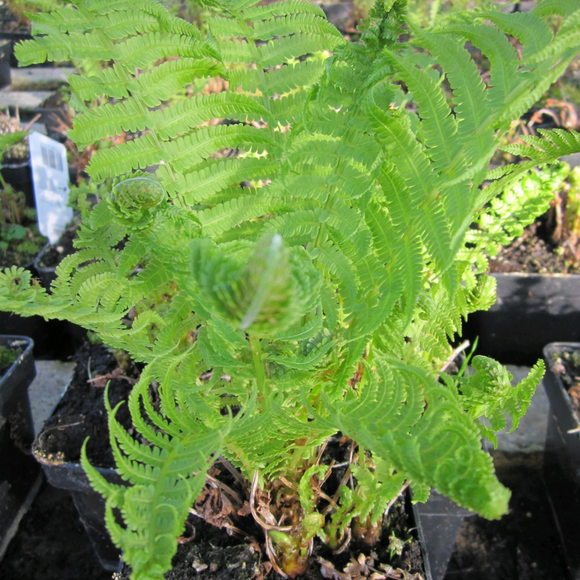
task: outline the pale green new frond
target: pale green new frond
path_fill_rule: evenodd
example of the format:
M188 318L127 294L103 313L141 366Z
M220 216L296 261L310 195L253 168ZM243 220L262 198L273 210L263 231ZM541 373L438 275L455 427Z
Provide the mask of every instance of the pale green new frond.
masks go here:
M580 7L577 0L543 0L534 7L533 12L538 16L543 17L558 14L565 16L569 15Z
M127 83L127 87L133 96L141 101L148 107L155 107L167 100L173 95L192 83L196 78L200 78L219 75L222 70L220 65L216 65L214 61L207 59L182 58L178 60L172 60L161 64L151 71L142 74Z
M488 423L481 423L482 435L497 445L497 437L495 433L506 427L506 412L512 419L511 432L517 427L520 419L525 413L530 403L531 398L544 373L544 366L542 361L538 362L531 370L527 377L516 386L511 385L511 374L497 362L482 356L477 356L472 359L471 365L476 374L470 374L459 381L462 394L462 400L468 413L476 419L483 417ZM503 396L496 396L501 392Z
M434 34L421 31L418 35L421 43L425 45L441 66L448 80L453 92L454 111L457 119L458 137L460 143L464 167L466 163L474 163L482 159L489 159L496 145L492 127L489 122L489 117L492 113L492 107L478 70L468 51L463 47L461 42L445 34Z
M140 138L117 145L110 149L99 150L92 158L91 163L87 169L90 176L98 180L101 180L106 178L130 173L135 169L145 169L149 166L156 165L161 161L162 153L158 143L150 134L145 134Z
M248 8L243 10L243 16L245 20L254 21L254 22L291 14L313 14L321 17L325 16L323 10L315 4L302 0L282 0L284 1Z
M244 180L251 181L275 175L279 169L279 163L265 158L255 158L250 157L220 160L212 164L205 164L203 169L184 174L173 183L167 185L168 194L177 193L182 194L182 199L186 204L191 206L202 203L211 203L215 194L231 186L240 184Z
M131 76L127 70L121 67L114 66L103 69L93 76L83 75L72 75L69 79L72 92L80 101L87 101L104 95L117 98L124 98L130 95L126 85L131 80Z
M269 122L276 118L263 105L259 100L253 97L241 94L223 92L209 95L199 95L189 99L179 101L159 110L149 113L148 124L161 139L167 139L174 138L203 123L215 119L234 119L242 121L257 121L264 120Z
M275 37L283 36L300 32L328 37L329 42L334 37L334 44L336 44L344 42L341 33L331 24L324 18L315 14L290 14L266 20L256 21L253 28L249 31L248 38L265 41ZM328 48L330 49L334 48L332 44Z
M507 14L497 11L483 11L482 15L490 20L505 32L516 37L521 42L524 47L523 56L525 60L532 55L536 54L541 50L545 48L552 39L553 35L548 24L543 21L540 17L533 13L516 12Z
M120 135L125 131L134 132L145 130L149 122L141 104L137 100L128 99L114 105L106 104L99 108L87 111L76 116L74 120L73 130L69 131L69 137L75 141L80 148L84 147L109 136Z
M375 448L380 456L386 459L409 479L432 486L442 490L460 504L477 510L489 518L497 518L506 508L509 492L498 483L493 474L493 467L488 455L481 448L478 425L466 416L458 403L458 399L421 369L388 359L393 378L381 377L384 366L378 367L379 379L376 398L371 399L371 404L364 407L366 416L364 424L350 417L360 414L360 410L353 414L335 407L338 414L335 418L343 430L367 448ZM393 384L398 385L399 397L388 397L393 403L397 400L397 406L390 411L381 404L387 388ZM422 389L415 387L413 377L421 377ZM409 435L396 426L409 425ZM464 493L466 478L469 479L469 494ZM426 395L430 404L424 406Z
M163 159L171 164L177 171L185 171L193 168L205 159L221 149L230 148L239 148L245 151L260 154L265 152L277 153L280 148L273 135L265 130L245 125L238 124L226 126L227 125L202 127L193 133L178 138L166 144L163 150Z
M117 55L116 61L123 66L135 67L143 69L161 59L173 56L201 59L218 59L219 55L209 44L187 36L157 32L153 32L132 37L116 45L115 49Z
M109 61L114 55L109 47L98 34L85 34L76 32L68 35L62 34L53 34L49 36L39 37L33 40L26 40L16 45L15 54L21 66L43 63L47 61L68 61L72 58L88 58Z

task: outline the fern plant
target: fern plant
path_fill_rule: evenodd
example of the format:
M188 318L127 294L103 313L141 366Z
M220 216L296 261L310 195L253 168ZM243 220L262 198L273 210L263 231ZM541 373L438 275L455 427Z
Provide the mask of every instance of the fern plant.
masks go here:
M137 580L161 578L170 565L188 510L204 486L207 470L221 456L237 467L249 483L251 514L264 530L266 550L276 570L292 578L305 571L314 536L339 549L351 536L373 541L390 502L410 483L416 500L425 502L432 487L490 519L506 513L510 493L496 479L490 457L481 448L482 435L492 440L511 414L515 429L544 370L540 361L516 388L504 368L486 357L474 357L472 375L457 377L446 373L463 316L494 303L494 282L483 272L488 238L471 234L470 227L500 193L525 179L531 168L580 150L580 133L553 130L510 150L528 161L488 171L489 162L507 128L557 80L580 49L580 2L545 0L530 14L507 14L490 8L456 13L432 30L406 22L404 0L377 1L357 43L345 41L314 4L295 0L260 6L255 0L203 0L209 16L207 34L174 16L154 0L78 0L50 13L31 16L36 39L20 44L17 54L23 64L78 58L95 60L94 72L70 78L76 115L72 136L80 148L127 130L135 138L94 154L88 169L94 181L105 181L112 193L84 213L75 253L60 264L51 294L31 283L30 274L15 267L0 274L0 309L67 319L96 332L108 345L126 350L145 367L129 401L135 433L125 432L109 408L111 442L118 470L129 486L107 484L83 457L83 464L95 488L107 498L107 524ZM349 474L331 501L320 489L333 467L321 460L323 444L338 431L352 441ZM490 63L490 82L485 85L465 43L480 49ZM205 80L218 76L228 81L225 92L203 94ZM514 219L525 222L537 211L537 203L522 204ZM564 17L556 33L546 23L554 13Z

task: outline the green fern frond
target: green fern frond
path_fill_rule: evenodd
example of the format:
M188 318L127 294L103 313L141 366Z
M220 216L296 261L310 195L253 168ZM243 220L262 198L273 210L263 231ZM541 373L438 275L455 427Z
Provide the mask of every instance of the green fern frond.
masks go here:
M250 479L258 471L260 488L268 493L279 476L297 486L304 505L296 504L297 530L314 521L321 532L345 530L355 516L375 522L405 481L423 500L431 487L492 519L505 511L509 494L495 479L490 458L481 450L481 414L498 428L504 409L518 422L542 370L537 367L522 387L511 388L501 367L476 359L476 375L456 380L440 373L465 316L494 302L495 282L485 272L489 256L543 207L560 166L531 170L580 150L580 134L558 130L530 137L508 151L527 160L486 173L492 157L511 121L526 111L562 73L580 49L578 8L555 0L545 0L530 15L508 14L490 9L457 12L428 31L405 25L404 0L377 2L358 42L346 42L315 4L293 0L259 6L257 0L201 0L210 17L204 30L171 15L157 0L87 0L38 17L33 29L41 35L17 49L27 63L51 59L89 59L91 72L71 77L72 102L78 110L71 135L84 148L124 132L127 136L93 155L87 170L94 180L107 180L93 209L85 203L76 254L62 261L50 296L21 269L0 273L0 308L80 322L115 347L127 349L144 370L128 401L136 436L124 431L109 408L111 444L120 473L133 487L110 487L82 459L94 485L107 497L106 522L137 579L161 580L170 563L183 522L217 454L222 453ZM335 514L319 514L311 485L318 469L318 445L340 430L373 458L351 466L359 483L341 488ZM490 80L485 82L468 45L477 47L490 64ZM556 34L551 33L552 15L566 16ZM518 195L530 180L536 182L533 195ZM521 56L511 45L514 36L525 45Z
M102 180L108 177L127 174L136 169L145 169L149 166L155 165L159 163L162 155L162 151L158 143L150 134L146 134L138 139L119 144L115 148L100 150L92 157L90 165L86 171L94 178L98 180Z
M242 121L270 121L274 118L268 110L255 98L245 95L233 93L218 93L207 95L200 95L187 100L179 101L163 109L152 112L148 118L149 125L154 129L161 139L167 139L174 138L203 123L215 119L234 119Z
M219 59L219 54L208 43L176 34L164 34L160 32L152 32L131 37L115 46L117 56L116 61L122 66L135 67L143 69L159 60L172 56L178 56L196 59Z
M534 13L526 13L518 12L507 14L497 11L483 11L482 16L490 20L505 32L515 37L521 42L524 47L523 55L526 60L535 55L549 44L553 37L553 35L547 23Z

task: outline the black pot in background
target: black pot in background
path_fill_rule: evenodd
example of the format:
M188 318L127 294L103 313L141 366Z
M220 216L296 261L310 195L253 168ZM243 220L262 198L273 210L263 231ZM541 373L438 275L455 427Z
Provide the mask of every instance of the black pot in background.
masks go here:
M40 463L49 483L55 487L69 491L78 511L80 519L89 537L94 550L103 568L113 573L119 569L120 551L113 543L107 530L104 519L105 509L105 501L101 495L92 488L81 464L62 462L55 458L51 459L35 455L36 459ZM123 481L116 471L111 469L95 468L110 482L122 485Z
M446 573L450 558L452 554L460 528L466 518L477 514L459 506L448 498L440 494L436 490L432 490L429 499L426 503L416 503L412 507L424 559L426 577L432 580L442 580Z
M550 342L559 341L580 341L580 275L504 273L492 274L497 282L497 300L490 310L471 314L464 326L463 337L472 341L479 336L476 353L492 357L503 363L531 365L542 357L543 347Z
M40 115L36 122L45 125L46 129L46 135L50 138L61 143L65 143L67 139L67 135L57 130L61 125L60 121L66 123L68 116L67 111L62 107L44 107L44 106L33 110L33 116Z
M11 84L11 67L10 63L11 45L10 41L6 40L0 40L0 88L3 88Z
M34 342L34 356L37 358L48 358L52 357L53 351L55 345L51 343L50 337L52 325L40 316L24 317L8 312L0 312L0 331L5 334L27 336L32 338Z
M580 343L549 343L544 350L544 355L547 371L543 381L550 404L550 410L545 450L544 477L561 538L562 546L566 557L571 579L580 580L580 425L573 408L569 394L558 372L555 372L555 356L563 352L577 352L580 356Z
M20 520L30 505L42 481L42 473L30 450L34 434L34 430L28 394L28 388L36 374L33 355L33 342L29 337L0 335L0 346L18 346L24 349L22 353L0 380L0 560L2 559L9 542L16 533Z
M32 34L23 32L16 32L0 31L0 40L6 40L10 42L9 53L9 58L10 66L16 68L19 66L18 61L15 56L14 52L14 48L17 43L21 41L33 39Z
M35 208L35 201L32 176L30 161L28 160L23 162L14 164L4 163L1 165L0 169L3 179L17 191L22 191L25 195L27 207Z
M35 257L33 262L33 266L40 280L42 285L46 290L50 290L51 283L56 279L56 266L50 267L42 266L41 263L47 251L52 245L48 242Z

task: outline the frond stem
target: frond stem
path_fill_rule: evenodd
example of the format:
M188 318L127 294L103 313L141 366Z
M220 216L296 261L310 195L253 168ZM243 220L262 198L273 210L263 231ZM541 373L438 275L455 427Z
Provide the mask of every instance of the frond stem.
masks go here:
M263 393L264 392L265 380L265 371L262 359L262 352L260 339L249 337L250 349L252 354L252 358L257 382L258 392Z

